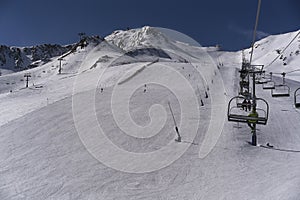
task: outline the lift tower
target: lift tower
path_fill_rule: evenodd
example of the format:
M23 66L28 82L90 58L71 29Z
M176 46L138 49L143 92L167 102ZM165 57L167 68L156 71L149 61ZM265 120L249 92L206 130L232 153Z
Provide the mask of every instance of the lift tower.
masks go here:
M31 77L31 74L30 73L26 73L25 72L24 77L26 77L26 88L28 88L29 77Z

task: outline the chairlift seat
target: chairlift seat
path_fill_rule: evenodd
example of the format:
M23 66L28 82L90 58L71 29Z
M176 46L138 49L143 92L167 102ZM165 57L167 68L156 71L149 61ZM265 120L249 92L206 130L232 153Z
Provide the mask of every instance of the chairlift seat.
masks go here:
M266 125L267 123L267 118L263 117L251 117L243 115L231 114L229 114L228 117L228 121L230 121L242 123L248 123L250 121L256 121L256 124Z
M267 79L262 78L262 79L256 81L256 84L265 84L269 82Z
M266 90L275 89L275 86L263 86L263 89Z
M263 84L263 88L264 90L275 89L275 83L273 81L269 81L269 82Z
M290 95L290 90L289 86L285 85L275 85L275 89L272 89L271 92L272 97L289 97ZM277 89L282 89L281 91L277 92L276 89L279 90Z
M288 93L274 93L273 92L272 97L288 97L291 95Z
M241 102L246 99L246 97L240 96L236 96L231 99L228 104L228 109L227 113L228 121L230 121L242 123L247 123L252 121L256 121L256 124L266 125L268 120L269 108L267 101L261 98L256 98L256 102L260 102L259 106L260 105L265 105L262 107L257 107L256 110L259 114L258 117L249 116L249 113L247 112L244 113L246 114L240 113L240 108L245 105L246 106L247 105L248 106L250 104L240 103ZM233 100L235 100L238 102L235 104L233 104Z

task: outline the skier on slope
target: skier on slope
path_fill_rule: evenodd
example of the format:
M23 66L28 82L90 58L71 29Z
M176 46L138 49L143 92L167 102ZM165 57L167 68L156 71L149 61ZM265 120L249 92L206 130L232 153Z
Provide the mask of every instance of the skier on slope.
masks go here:
M255 126L254 128L254 124L258 123L257 122L257 119L249 119L248 121L248 125L251 129L253 133ZM254 107L252 111L248 116L248 117L257 118L258 118L258 113L257 113L255 108Z

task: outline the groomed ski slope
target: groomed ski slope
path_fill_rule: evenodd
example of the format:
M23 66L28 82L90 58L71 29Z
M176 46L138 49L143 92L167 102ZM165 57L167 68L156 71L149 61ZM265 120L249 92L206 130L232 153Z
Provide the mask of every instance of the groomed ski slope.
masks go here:
M177 122L181 122L179 104L175 95L166 88L155 84L147 84L145 93L143 84L133 93L129 105L132 118L138 125L145 126L151 122L148 113L152 104L161 104L165 109L167 119L161 131L152 138L138 139L124 134L113 119L113 114L110 108L115 85L127 73L131 74L148 63L135 63L111 67L107 71L103 71L104 63L94 65L101 56L108 55L115 58L121 54L114 51L107 52L95 51L88 55L78 71L82 75L72 76L52 76L64 78L57 82L62 86L51 85L53 77L40 90L56 101L29 110L20 106L20 117L15 116L19 109L14 110L14 106L23 105L17 102L27 99L28 105L35 105L39 100L40 96L34 93L32 89L24 89L8 95L24 94L11 98L17 105L8 104L7 96L1 97L2 108L10 109L13 117L6 121L1 117L2 123L0 135L0 196L2 200L25 199L98 199L102 200L119 199L196 199L260 199L264 200L275 199L299 200L300 174L300 153L281 152L249 145L251 134L247 125L225 122L223 130L212 151L204 159L199 158L199 150L204 141L211 122L211 108L220 102L211 100L212 95L218 94L228 102L231 97L236 96L239 76L238 71L241 65L241 53L217 52L211 54L215 61L223 63L220 69L225 89L214 87L218 80L213 74L206 74L207 82L211 89L208 99L204 98L205 79L196 73L194 66L203 67L211 67L199 54L199 60L191 59L192 63L159 62L147 67L122 85L132 87L146 79L151 79L155 81L169 79L168 74L156 74L155 67L166 66L179 72L189 83L194 90L200 89L200 93L195 92L198 102L203 99L205 107L199 107L199 116L192 116L188 122L193 123L199 118L199 127L194 141L195 145L190 145L185 153L170 165L156 171L145 173L126 173L108 167L97 160L87 150L80 139L74 123L74 98L83 103L77 108L82 117L76 122L92 129L94 128L89 119L90 96L95 95L95 107L98 121L110 140L127 151L136 152L148 152L155 151L165 146L176 137L171 114L166 103L171 102ZM269 143L279 148L300 150L300 112L293 107L293 97L272 99L269 91L262 90L258 84L257 96L266 99L270 105L270 117L267 126L258 126L258 143L264 144ZM293 91L300 86L299 82L286 80ZM96 88L90 83L103 72L104 73ZM79 89L72 98L74 80L79 81ZM186 133L182 132L182 139L191 142L186 137ZM173 142L181 148L187 144ZM45 88L51 86L54 92L50 93ZM175 86L180 93L182 89L179 84ZM158 163L164 161L155 159L152 164ZM160 157L165 159L171 155L165 154ZM197 56L197 51L191 51L191 55ZM184 101L190 101L189 96L185 96ZM58 91L62 91L64 95L60 96ZM101 94L100 87L105 88ZM96 66L91 71L90 66ZM90 80L84 82L79 80Z

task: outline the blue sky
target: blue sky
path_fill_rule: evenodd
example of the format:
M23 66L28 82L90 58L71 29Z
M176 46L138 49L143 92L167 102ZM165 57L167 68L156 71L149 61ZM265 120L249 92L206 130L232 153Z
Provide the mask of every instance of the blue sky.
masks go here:
M226 50L238 50L249 46L251 42L252 30L254 26L257 4L257 0L209 0L205 1L197 0L186 0L182 1L168 0L153 0L149 1L137 0L86 0L82 1L70 0L0 0L0 44L20 46L26 46L47 43L69 44L78 41L78 32L84 32L90 35L98 35L105 36L117 29L135 28L147 25L155 27L160 27L172 29L186 34L194 39L204 46L219 44ZM276 34L293 31L300 29L300 0L262 0L261 14L258 29L258 37L264 37L270 34Z

